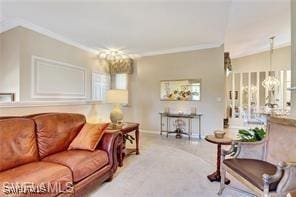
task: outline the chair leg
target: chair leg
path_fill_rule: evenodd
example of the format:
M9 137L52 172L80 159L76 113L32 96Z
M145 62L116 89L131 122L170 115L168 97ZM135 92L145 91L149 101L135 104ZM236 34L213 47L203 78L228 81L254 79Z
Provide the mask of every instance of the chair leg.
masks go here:
M265 197L269 197L269 184L265 183L264 184L264 190L263 194L264 192L263 196Z
M222 164L221 168L220 172L221 170L221 175L220 188L218 194L219 196L222 195L223 192L225 188L225 183L226 171L223 166Z

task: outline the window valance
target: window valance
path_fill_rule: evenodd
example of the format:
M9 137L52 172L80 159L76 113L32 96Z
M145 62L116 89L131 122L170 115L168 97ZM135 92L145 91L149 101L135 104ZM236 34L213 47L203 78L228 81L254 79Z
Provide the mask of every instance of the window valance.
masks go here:
M133 59L129 58L127 59L122 59L115 61L110 61L109 64L110 74L122 74L120 73L132 74L133 72Z
M228 70L228 71L232 71L232 68L230 56L229 52L225 52L224 55L224 67L225 71Z

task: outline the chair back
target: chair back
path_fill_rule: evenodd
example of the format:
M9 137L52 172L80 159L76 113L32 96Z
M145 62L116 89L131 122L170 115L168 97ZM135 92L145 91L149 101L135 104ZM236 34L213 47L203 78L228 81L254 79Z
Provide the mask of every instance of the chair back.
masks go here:
M289 162L296 162L296 119L290 118L269 117L268 119L267 128L267 138L266 149L265 160L276 165L277 164L282 161Z

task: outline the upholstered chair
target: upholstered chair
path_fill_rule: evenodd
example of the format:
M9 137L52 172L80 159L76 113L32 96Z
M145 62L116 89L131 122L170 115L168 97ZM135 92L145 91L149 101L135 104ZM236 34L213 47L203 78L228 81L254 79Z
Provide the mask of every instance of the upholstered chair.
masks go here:
M230 186L226 186L224 182L226 173L227 172L251 190L253 195L266 197L271 196L285 196L296 191L296 120L294 119L270 117L268 120L267 129L267 136L263 141L259 142L251 143L233 142L230 150L222 150L222 156L221 179L219 194L221 196L225 187L230 187L239 191L249 193Z

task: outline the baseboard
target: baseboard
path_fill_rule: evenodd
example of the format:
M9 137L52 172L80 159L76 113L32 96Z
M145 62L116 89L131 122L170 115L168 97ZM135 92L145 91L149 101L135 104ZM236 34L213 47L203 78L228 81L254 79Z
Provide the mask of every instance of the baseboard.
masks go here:
M145 133L154 134L158 134L159 136L160 132L159 131L151 130L149 130L141 129L140 132Z
M140 132L149 134L160 135L160 131L150 130L141 129ZM191 137L194 139L199 139L199 135L197 133L193 133ZM203 139L206 137L203 135L200 137ZM183 135L183 137L187 138L189 136ZM166 135L165 131L164 133L163 131L163 135Z

